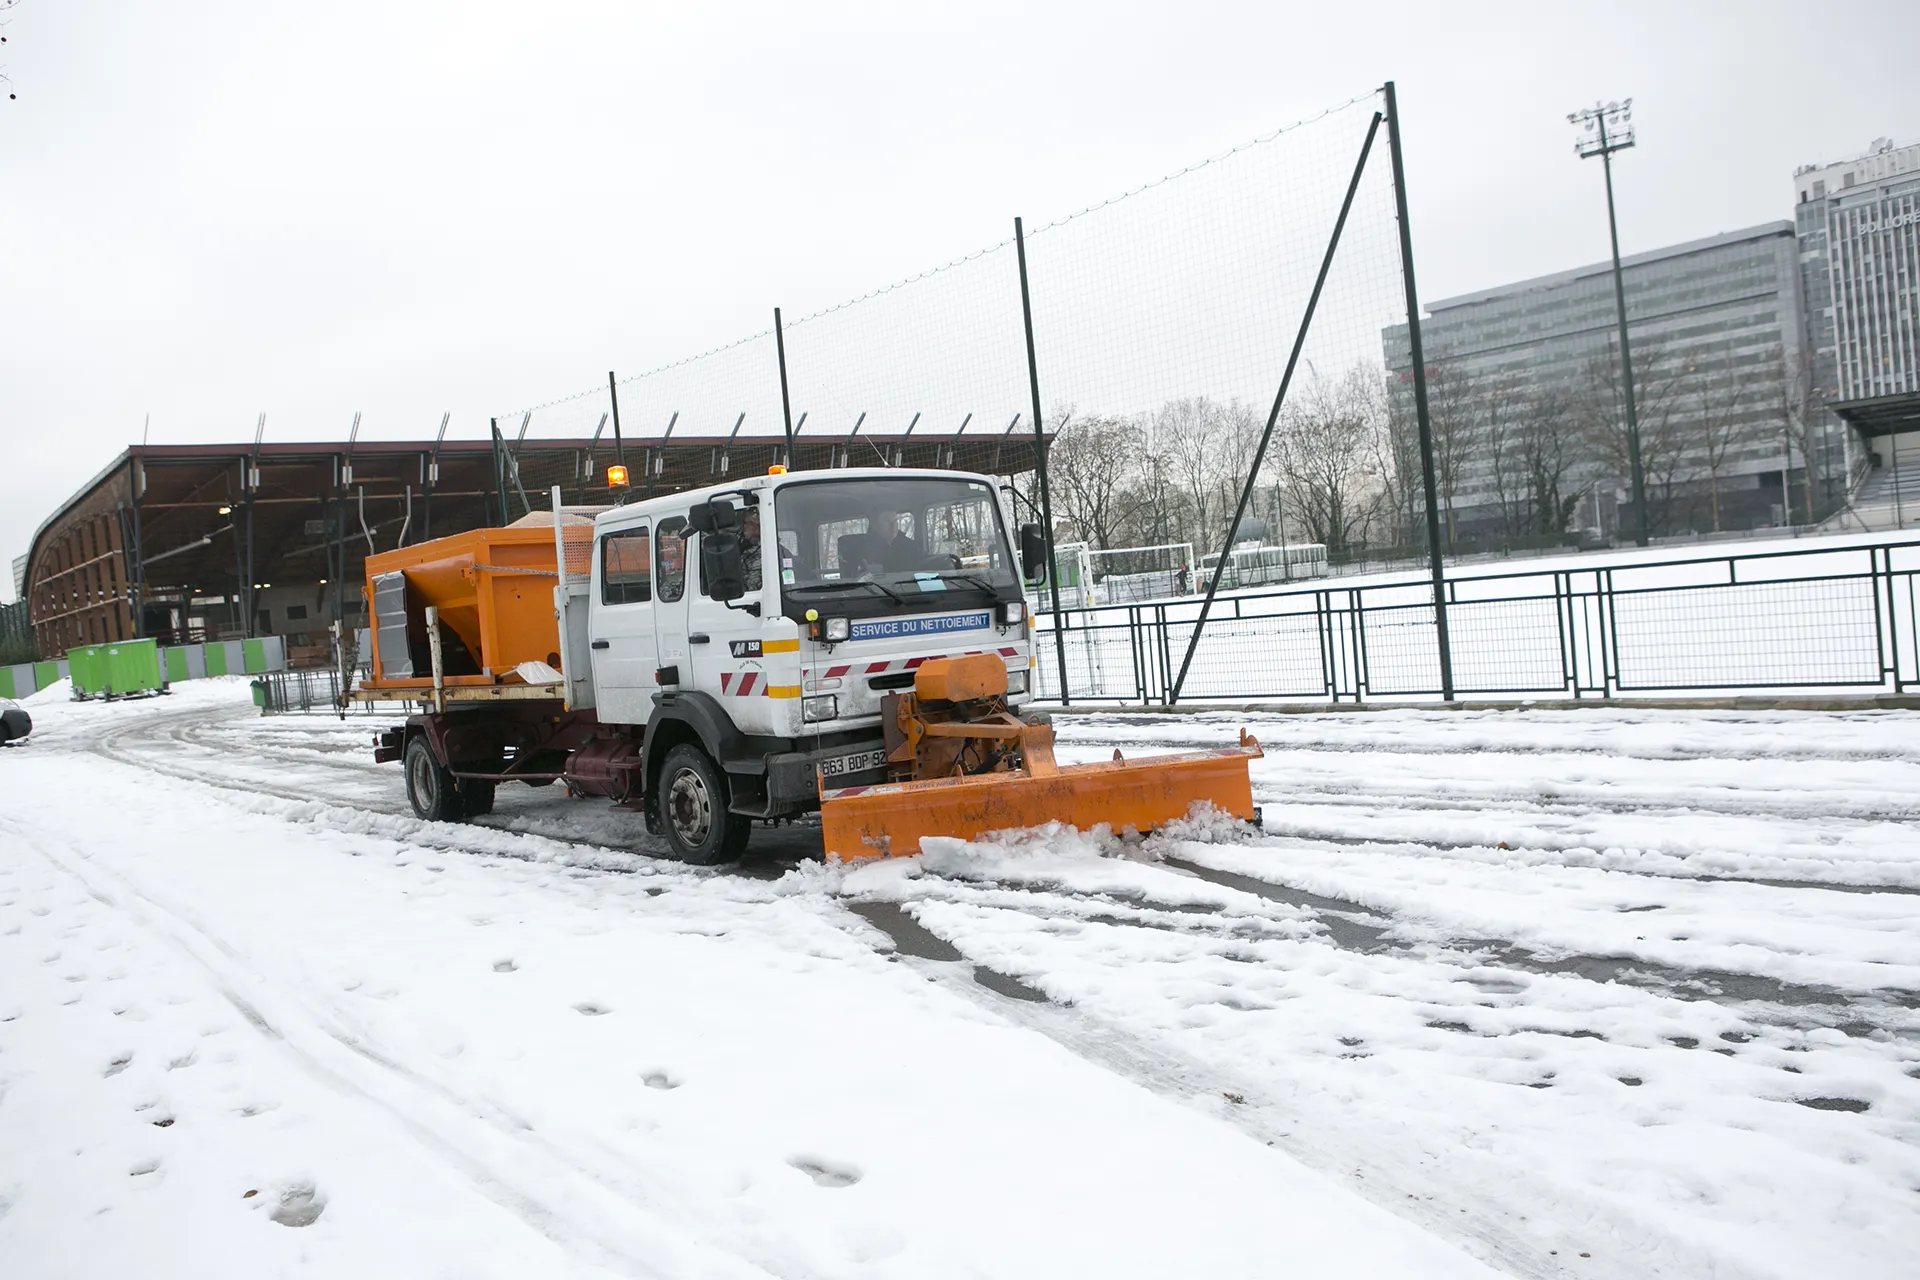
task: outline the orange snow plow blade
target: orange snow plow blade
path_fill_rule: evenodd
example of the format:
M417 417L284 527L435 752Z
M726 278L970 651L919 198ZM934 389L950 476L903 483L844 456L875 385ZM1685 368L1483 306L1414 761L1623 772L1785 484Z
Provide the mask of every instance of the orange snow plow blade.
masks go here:
M1199 800L1244 821L1257 821L1247 762L1262 755L1258 743L1243 731L1237 747L1126 760L1116 751L1112 761L1062 766L1054 761L1052 728L1044 715L1017 716L1006 704L1006 668L996 655L970 655L928 662L918 669L913 692L890 696L882 716L891 782L829 790L821 785L823 840L827 855L844 859L915 855L928 835L969 839L991 832L1062 822L1085 831L1104 823L1113 830L1146 832L1187 815Z
M963 777L893 783L823 792L821 813L825 851L844 860L881 856L912 856L925 836L947 836L969 839L996 831L1043 825L1056 820L1086 831L1103 822L1116 832L1129 828L1143 833L1188 815L1195 801L1206 801L1225 812L1248 822L1257 821L1247 762L1262 755L1258 743L1243 733L1241 747L1065 766L1050 774L1003 771Z

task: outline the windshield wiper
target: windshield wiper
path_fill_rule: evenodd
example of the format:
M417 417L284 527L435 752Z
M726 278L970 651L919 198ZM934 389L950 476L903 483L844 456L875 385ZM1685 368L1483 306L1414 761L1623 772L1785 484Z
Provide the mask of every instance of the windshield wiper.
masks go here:
M942 572L937 575L944 581L962 581L991 593L997 590L994 584L976 574L969 572Z
M857 587L871 588L885 595L903 606L907 603L905 598L880 582L869 579L852 579L848 580L790 586L785 589L789 595Z

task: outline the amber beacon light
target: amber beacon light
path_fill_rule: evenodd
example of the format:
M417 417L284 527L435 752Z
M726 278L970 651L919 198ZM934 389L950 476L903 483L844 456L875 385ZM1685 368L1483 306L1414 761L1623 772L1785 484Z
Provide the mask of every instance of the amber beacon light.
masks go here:
M605 473L609 487L620 488L627 487L629 483L629 469L624 465L614 464L607 467Z

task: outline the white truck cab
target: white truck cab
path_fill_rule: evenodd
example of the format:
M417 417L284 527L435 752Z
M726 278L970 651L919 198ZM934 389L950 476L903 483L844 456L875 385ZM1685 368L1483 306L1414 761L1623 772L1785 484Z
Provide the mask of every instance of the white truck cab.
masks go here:
M932 658L995 654L1007 664L1010 706L1027 702L1032 676L1032 636L1023 579L1039 569L1039 527L1014 529L997 484L987 476L953 471L853 468L767 475L623 505L595 517L590 578L563 581L558 608L569 711L591 709L601 726L642 728L649 817L659 822L659 797L677 784L659 771L675 745L698 747L725 775L693 780L705 789L693 802L745 818L790 816L818 806L818 775L835 787L886 781L881 709L888 694L912 687L917 667Z

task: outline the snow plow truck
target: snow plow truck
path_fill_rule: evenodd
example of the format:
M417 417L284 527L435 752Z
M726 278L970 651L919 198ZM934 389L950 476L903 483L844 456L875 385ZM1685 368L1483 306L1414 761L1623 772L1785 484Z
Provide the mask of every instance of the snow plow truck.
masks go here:
M777 466L764 476L603 509L552 508L507 526L451 535L367 558L371 668L351 698L418 703L422 711L376 737L376 761L401 763L412 808L426 820L462 821L490 812L500 783L554 784L636 814L686 862L709 865L739 856L756 821L784 821L818 810L826 854L843 859L917 853L922 836L970 836L1050 822L1146 831L1187 814L1198 800L1254 822L1247 761L1261 753L1252 738L1217 750L1066 765L1055 762L1049 717L1032 711L1035 645L1024 582L1043 570L1041 526L1012 527L1005 496L987 476L951 471L855 468L789 474Z

